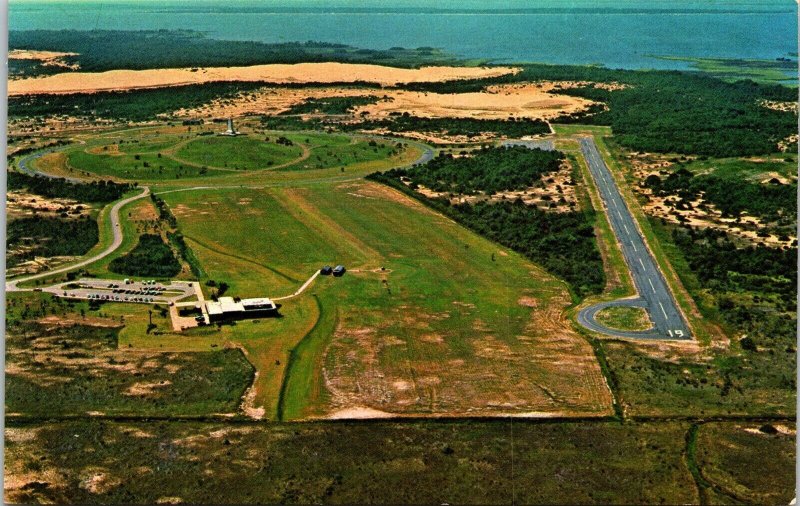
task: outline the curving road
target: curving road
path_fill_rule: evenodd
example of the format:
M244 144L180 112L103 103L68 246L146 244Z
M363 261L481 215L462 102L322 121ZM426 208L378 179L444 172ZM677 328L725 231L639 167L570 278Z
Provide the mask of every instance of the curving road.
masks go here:
M20 171L26 174L56 179L62 179L74 182L86 182L78 178L62 176L57 176L41 172L30 166L31 163L45 155L65 150L73 146L73 144L67 144L38 151L24 156L17 161L17 166Z
M623 197L620 192L612 175L599 152L593 138L580 138L580 145L593 179L598 189L613 231L617 239L639 295L635 297L600 303L587 307L579 312L577 318L579 323L590 330L617 337L647 339L687 340L692 338L689 328L656 262L646 244ZM611 306L643 307L649 314L653 327L645 331L623 331L609 328L597 322L595 318L598 311Z
M121 246L123 239L122 229L120 221L120 209L127 204L145 197L150 193L149 187L143 187L143 191L139 194L119 201L112 207L109 214L113 235L113 242L106 249L96 255L84 259L76 263L55 269L6 281L5 286L6 292L23 291L29 291L33 289L20 288L17 284L69 271L91 264L108 256Z
M70 271L93 263L106 257L118 249L122 245L123 237L119 214L121 208L130 203L145 197L150 194L150 188L141 186L142 190L140 194L121 200L114 204L109 213L113 236L112 244L101 252L95 255L59 268L21 277L6 281L5 286L6 292L31 291L34 288L20 288L18 284ZM47 154L69 148L70 144L46 149L24 156L18 160L17 167L23 173L51 178L65 179L82 183L81 179L56 176L39 171L29 165L35 160ZM423 149L423 153L413 162L402 167L412 166L426 163L435 157L433 149L423 143L411 142ZM234 185L227 187L211 186L202 186L165 191L158 194L204 189L241 188L245 185ZM304 290L313 280L317 274L307 281L296 295ZM335 181L340 178L330 178Z

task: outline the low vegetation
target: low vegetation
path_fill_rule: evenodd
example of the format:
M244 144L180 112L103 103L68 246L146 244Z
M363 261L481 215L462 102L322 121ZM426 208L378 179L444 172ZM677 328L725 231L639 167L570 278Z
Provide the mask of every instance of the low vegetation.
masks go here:
M109 415L202 415L237 412L241 397L251 380L253 369L238 349L192 353L131 352L117 347L117 334L124 321L99 320L102 326L82 324L79 317L77 322L56 325L27 320L13 322L7 329L6 347L7 359L5 402L7 414L37 418L61 415L83 415L91 412ZM41 305L38 314L47 315L49 311L58 312L59 302ZM12 311L19 312L29 305L20 299L10 307ZM27 318L35 317L37 313L28 311Z
M712 489L746 504L782 504L793 500L795 487L795 467L786 464L796 459L796 423L774 423L753 424L735 423L710 423L699 426L696 444L696 457L699 471ZM757 462L757 470L753 465Z
M252 136L226 137L209 136L197 138L180 147L175 155L178 160L186 160L196 165L237 170L248 170L265 169L278 165L285 165L300 157L302 153L301 148L285 142L279 137L268 140Z
M696 488L683 460L685 424L551 423L499 420L487 421L279 424L234 426L226 423L76 421L6 428L7 473L21 478L6 486L7 500L23 503L43 502L92 504L181 502L192 503L283 504L422 503L547 504L555 498L564 503L697 504ZM780 461L790 470L794 463L783 456Z
M128 253L111 261L107 267L111 271L120 274L142 277L149 277L168 278L177 275L181 270L181 264L168 244L164 242L160 235L152 234L144 234L139 237L137 245Z
M610 397L590 347L561 315L571 298L565 284L515 253L506 250L386 186L364 181L335 182L297 187L242 188L235 191L204 190L168 193L162 196L176 213L184 236L203 265L207 278L228 283L227 295L246 297L278 297L293 293L319 266L342 264L348 268L344 277L319 276L302 296L280 301L282 318L240 322L220 329L201 329L187 341L164 336L165 341L179 347L209 336L241 343L259 372L254 405L265 408L264 418L292 420L331 416L362 407L402 416L466 413L490 415L536 411L584 414L610 413ZM203 213L210 201L216 202L213 215ZM557 365L549 358L555 353L568 365ZM508 389L509 376L524 388Z

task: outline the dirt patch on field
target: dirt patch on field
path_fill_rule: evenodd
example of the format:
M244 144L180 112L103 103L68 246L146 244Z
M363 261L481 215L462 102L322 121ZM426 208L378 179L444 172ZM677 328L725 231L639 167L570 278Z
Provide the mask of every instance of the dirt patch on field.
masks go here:
M121 156L126 153L121 152L118 144L106 144L108 145L97 146L84 150L90 154L98 155Z
M8 95L88 93L102 91L165 87L192 84L235 81L285 83L322 83L363 81L385 85L395 85L399 83L428 82L494 77L514 73L519 70L511 67L494 67L490 68L433 66L416 69L406 69L363 64L327 63L302 63L298 64L274 64L243 67L216 67L195 69L187 68L173 69L117 70L95 73L72 72L9 82Z
M332 417L356 408L362 417L371 417L372 410L395 416L506 416L510 413L575 415L607 414L611 412L610 393L590 345L576 333L562 313L569 304L569 296L559 287L557 293L523 293L519 298L521 306L532 308L529 321L518 321L522 326L521 334L509 336L505 327L497 328L483 319L470 316L477 308L473 306L444 313L427 313L405 305L387 310L380 323L367 327L358 324L362 319L346 315L339 322L328 349L323 372L330 399L326 410ZM471 324L452 323L455 317Z
M393 414L370 408L360 407L354 407L337 411L331 414L326 418L331 419L364 419L387 418L394 416Z

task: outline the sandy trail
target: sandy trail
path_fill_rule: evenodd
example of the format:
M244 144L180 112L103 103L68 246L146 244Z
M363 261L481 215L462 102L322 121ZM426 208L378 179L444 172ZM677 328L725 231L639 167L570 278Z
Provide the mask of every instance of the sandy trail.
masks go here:
M83 72L72 72L8 82L8 96L32 94L62 94L163 87L226 81L266 82L277 83L306 83L313 82L324 83L361 81L386 85L411 82L423 82L492 77L515 73L518 69L507 67L482 68L478 67L454 67L436 66L417 69L404 69L375 65L334 63L275 64L240 67L230 67L129 70L115 70L95 73Z

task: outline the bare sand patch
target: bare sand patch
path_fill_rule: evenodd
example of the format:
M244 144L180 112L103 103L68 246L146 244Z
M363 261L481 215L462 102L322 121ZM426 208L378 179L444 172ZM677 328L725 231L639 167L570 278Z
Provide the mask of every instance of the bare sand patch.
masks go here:
M13 60L33 60L41 62L41 66L58 67L73 70L79 69L79 64L71 63L64 61L64 57L77 56L78 53L67 52L47 51L18 49L8 51L8 59Z
M426 117L464 117L480 119L505 119L512 117L534 119L549 119L565 114L570 114L582 111L594 103L587 99L554 93L554 83L529 83L517 85L503 85L493 86L482 92L451 94L397 90L390 90L385 93L390 99L357 108L354 113L358 115L365 112L374 117L385 117L392 113L408 113L415 116Z
M382 411L370 408L360 407L354 407L352 408L342 409L331 414L326 418L331 419L364 419L385 418L389 418L396 415Z
M47 51L23 49L15 49L13 50L9 50L8 55L8 59L18 59L31 60L46 61L69 56L77 56L78 53L67 52Z
M145 396L157 393L158 389L171 385L171 381L163 381L159 383L155 383L139 382L132 385L125 391L125 395L140 396Z
M88 93L102 91L150 88L229 81L287 83L323 83L363 81L385 85L395 85L399 83L445 81L450 80L495 77L518 72L514 67L458 67L436 66L413 69L394 68L377 65L336 63L275 64L240 67L211 67L194 70L190 68L134 70L115 70L94 73L86 72L73 72L18 80L9 82L8 95Z
M23 191L18 190L7 193L6 206L7 216L12 218L17 217L28 217L34 214L43 217L55 217L60 216L65 218L69 217L77 219L89 214L91 208L87 205L71 199L61 198L48 198Z
M95 469L86 471L79 485L83 489L93 494L104 494L122 483L120 479L115 477L111 477L105 469Z

